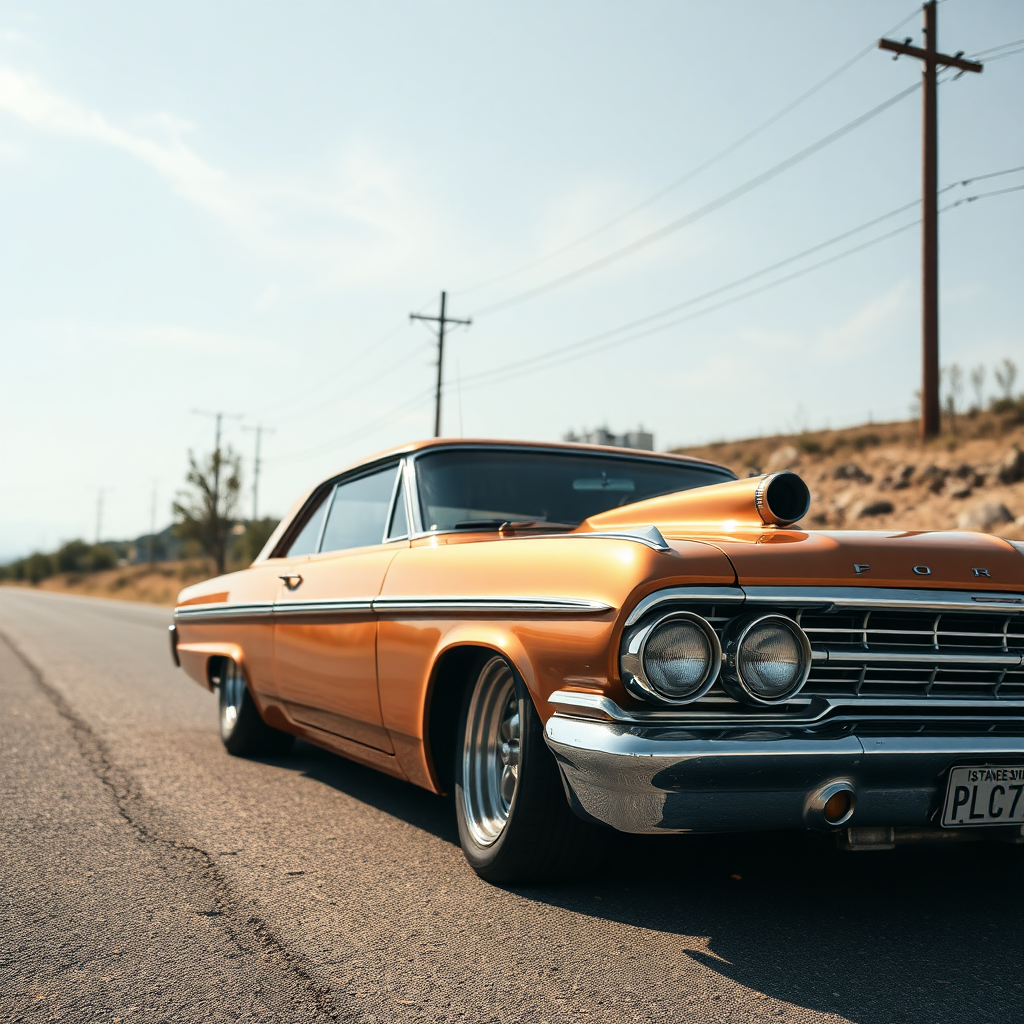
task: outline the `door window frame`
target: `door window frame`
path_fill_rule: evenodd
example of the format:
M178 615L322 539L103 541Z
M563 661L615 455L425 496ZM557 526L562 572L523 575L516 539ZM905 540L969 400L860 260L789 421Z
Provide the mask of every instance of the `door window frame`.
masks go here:
M311 515L315 513L323 502L325 508L315 550L299 557L309 558L338 552L325 552L321 550L327 523L334 501L336 490L340 486L391 468L396 468L397 472L388 504L380 544L409 541L410 533L389 538L387 534L393 517L396 501L401 500L405 503L408 528L411 500L408 492L409 466L407 458L392 458L370 465L364 466L328 480L315 490L282 536L269 558L289 558L288 549L305 525ZM357 550L354 548L343 548L336 551Z

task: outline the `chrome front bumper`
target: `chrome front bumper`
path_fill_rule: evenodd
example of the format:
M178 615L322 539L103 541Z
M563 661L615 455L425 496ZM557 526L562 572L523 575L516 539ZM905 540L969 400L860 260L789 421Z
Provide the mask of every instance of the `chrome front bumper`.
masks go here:
M842 736L834 738L796 738L788 730L768 728L735 729L725 739L679 723L635 724L578 717L557 712L546 724L545 738L557 761L575 811L626 832L716 832L802 828L830 829L816 797L833 782L847 782L856 793L856 807L844 827L936 827L950 767L957 764L1008 763L1024 764L1024 736Z

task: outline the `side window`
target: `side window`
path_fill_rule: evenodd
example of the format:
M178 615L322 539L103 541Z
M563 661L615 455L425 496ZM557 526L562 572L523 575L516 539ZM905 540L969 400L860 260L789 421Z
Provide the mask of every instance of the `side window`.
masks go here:
M392 465L383 470L337 485L325 528L320 550L326 552L379 544L383 541L387 517L397 470L396 466Z
M285 554L289 557L296 557L315 553L329 497L332 491L327 490L299 533L292 542Z

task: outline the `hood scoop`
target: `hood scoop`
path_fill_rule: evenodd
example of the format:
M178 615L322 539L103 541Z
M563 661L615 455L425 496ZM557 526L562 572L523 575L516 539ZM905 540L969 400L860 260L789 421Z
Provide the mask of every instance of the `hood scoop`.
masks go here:
M810 506L810 492L803 479L793 472L781 472L676 492L637 502L597 514L584 521L579 529L589 531L617 531L654 524L660 526L680 524L687 527L731 531L745 528L790 527L805 516Z

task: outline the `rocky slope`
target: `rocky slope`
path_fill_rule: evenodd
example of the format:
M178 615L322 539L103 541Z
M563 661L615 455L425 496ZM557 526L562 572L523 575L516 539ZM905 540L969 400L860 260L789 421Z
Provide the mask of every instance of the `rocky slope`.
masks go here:
M805 479L812 491L812 508L805 523L807 527L915 530L971 529L1024 540L1024 411L1015 407L1001 414L985 413L958 417L940 438L923 445L916 437L916 422L869 425L846 429L713 444L676 450L724 464L742 476L791 468Z

